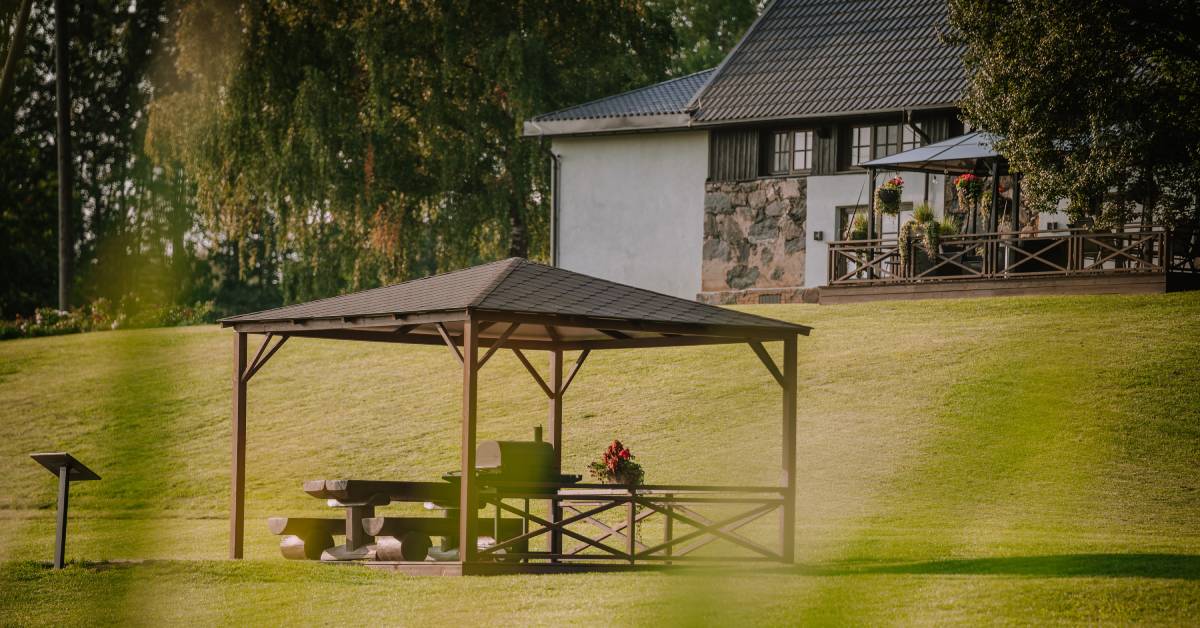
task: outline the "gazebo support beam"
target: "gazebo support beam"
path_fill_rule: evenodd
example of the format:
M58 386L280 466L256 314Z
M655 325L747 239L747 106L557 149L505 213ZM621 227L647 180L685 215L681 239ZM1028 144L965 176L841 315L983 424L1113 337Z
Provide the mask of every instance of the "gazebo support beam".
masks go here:
M457 344L451 336L443 323L439 322L436 326L440 336L461 365L465 365L463 352L460 352ZM464 326L464 332L463 343L465 348L466 325L472 324L468 321ZM474 326L474 331L478 333L478 328Z
M274 334L268 332L255 357L246 368L242 375L243 380L247 383L271 358L283 345L287 341L288 336L280 336L277 342L264 354L263 352L269 344Z
M478 323L468 319L464 324L462 360L463 372L460 494L459 507L459 558L461 562L468 563L475 560L477 551L477 510L476 479L475 475L476 455L478 348Z
M780 541L782 562L789 564L794 563L796 496L797 420L797 340L794 336L784 341L783 401L782 406L782 448L783 478L786 489L781 517L781 537Z
M780 386L786 386L784 375L782 374L772 358L761 342L755 341L751 341L749 344L755 353L763 364L775 379Z
M479 361L478 367L482 368L497 350L503 347L505 342L520 325L519 323L512 323L491 345L488 350Z
M241 559L243 555L245 476L246 426L246 402L247 380L242 377L247 365L247 333L235 333L234 345L232 427L231 509L230 514L230 534L229 557L233 559Z
M562 462L563 420L563 363L564 357L562 349L556 348L550 352L548 389L553 393L550 397L548 418L550 435L550 442L554 452L554 474L561 474ZM562 533L556 529L550 536L551 554L562 554ZM550 521L557 524L562 518L562 511L557 501L551 502ZM548 333L553 327L547 326Z
M548 398L553 399L554 393L552 389L547 385L545 381L521 350L517 348L510 348L513 352L547 396Z

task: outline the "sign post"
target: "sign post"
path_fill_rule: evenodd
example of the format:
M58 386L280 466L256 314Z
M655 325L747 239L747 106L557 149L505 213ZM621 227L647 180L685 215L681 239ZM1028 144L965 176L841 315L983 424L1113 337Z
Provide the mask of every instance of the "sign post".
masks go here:
M54 565L55 569L62 569L65 563L65 554L69 489L70 481L79 481L100 480L99 476L68 453L62 452L54 453L34 453L30 456L50 472L58 477L58 501Z

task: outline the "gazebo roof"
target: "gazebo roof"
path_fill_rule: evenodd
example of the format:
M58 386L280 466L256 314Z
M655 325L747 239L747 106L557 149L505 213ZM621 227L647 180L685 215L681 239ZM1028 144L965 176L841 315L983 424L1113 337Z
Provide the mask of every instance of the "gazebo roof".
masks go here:
M690 344L683 337L770 338L809 333L808 327L679 298L517 258L509 259L374 289L222 319L221 324L239 331L353 339L389 339L394 342L426 342L470 318L520 325L509 332L510 342L588 342L588 348ZM387 335L373 338L337 333L351 330L376 334L383 332ZM640 338L656 340L651 344L629 342ZM498 334L505 326L496 326L493 331Z
M979 160L1004 159L994 148L997 137L979 130L966 134L866 162L862 166L883 169L910 170L937 173L948 172L973 173Z

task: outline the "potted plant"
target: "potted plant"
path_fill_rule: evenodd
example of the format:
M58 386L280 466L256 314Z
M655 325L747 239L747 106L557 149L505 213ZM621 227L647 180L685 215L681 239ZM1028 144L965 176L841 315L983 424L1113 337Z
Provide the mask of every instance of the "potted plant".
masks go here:
M878 210L887 215L898 215L900 208L900 204L901 194L903 190L904 182L902 178L898 176L889 180L877 189L875 193L876 202Z
M937 220L931 207L923 204L914 208L913 217L901 227L898 240L902 271L905 276L915 276L932 267L939 249L943 226Z
M631 451L618 440L614 440L602 454L602 458L589 464L589 472L592 477L604 483L635 486L642 484L644 477L644 472L641 466L635 461Z

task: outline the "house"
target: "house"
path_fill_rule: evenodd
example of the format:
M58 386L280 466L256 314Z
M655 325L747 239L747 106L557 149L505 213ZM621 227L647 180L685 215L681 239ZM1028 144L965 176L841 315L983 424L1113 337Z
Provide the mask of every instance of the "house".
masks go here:
M717 68L534 117L525 123L524 135L549 141L553 164L552 259L564 268L674 295L715 303L793 302L820 299L818 288L833 284L925 281L927 275L944 279L1011 279L1030 269L1074 274L1150 268L1129 253L1151 243L1121 239L1074 244L1070 232L1018 244L1015 235L983 243L978 219L970 220L955 253L932 252L934 270L904 274L899 232L916 205L927 204L939 215L963 211L948 171L899 172L905 179L898 216L883 216L875 244L847 250L854 218L866 215L879 178L871 183L866 163L966 133L956 105L968 85L960 50L939 36L948 16L945 0L915 0L905 3L864 0L774 0ZM1030 220L1034 230L1066 227L1065 216L1043 215ZM1011 200L1012 180L998 171L995 197ZM1043 243L1074 258L1064 262L1046 253ZM1107 256L1106 247L1121 250L1116 259ZM1016 230L1025 226L1018 210Z

